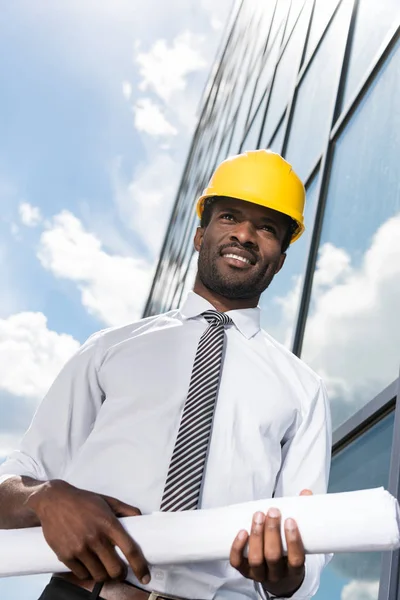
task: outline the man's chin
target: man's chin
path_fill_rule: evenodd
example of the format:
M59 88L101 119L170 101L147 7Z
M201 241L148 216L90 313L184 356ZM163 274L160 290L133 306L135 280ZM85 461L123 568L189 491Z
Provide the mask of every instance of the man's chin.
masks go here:
M237 282L228 281L230 282L223 281L225 282L209 282L204 285L211 291L220 295L221 296L230 300L246 300L254 298L258 296L261 293L256 290L254 286L244 285Z

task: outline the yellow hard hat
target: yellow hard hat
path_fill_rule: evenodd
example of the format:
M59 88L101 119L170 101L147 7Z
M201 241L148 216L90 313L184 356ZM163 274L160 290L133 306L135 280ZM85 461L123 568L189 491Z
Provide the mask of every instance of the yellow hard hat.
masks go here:
M305 190L301 181L292 169L291 165L278 154L268 150L262 150L250 151L228 158L217 167L207 187L197 202L197 215L201 219L205 199L210 197L219 196L230 197L254 203L277 211L289 216L297 223L297 227L292 236L291 243L298 239L305 230L303 214L305 202Z

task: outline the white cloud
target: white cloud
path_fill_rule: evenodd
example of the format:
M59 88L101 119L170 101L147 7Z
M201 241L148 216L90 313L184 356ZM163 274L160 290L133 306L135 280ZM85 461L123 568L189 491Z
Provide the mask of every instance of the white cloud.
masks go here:
M127 185L122 179L117 167L115 174L115 198L120 214L121 219L139 235L153 258L157 258L163 241L171 210L179 182L182 166L167 153L157 153L149 164L140 164L136 169L133 180Z
M216 31L221 30L223 27L223 22L219 19L216 17L214 15L211 19L211 24L212 28Z
M51 272L57 277L67 279L76 283L81 293L81 301L88 311L108 325L120 325L140 318L151 280L152 270L144 259L109 254L103 249L100 241L95 235L86 231L79 219L67 211L63 211L55 216L41 235L38 252L38 257L43 267Z
M0 320L0 389L15 395L33 399L39 399L44 395L55 377L65 363L79 347L79 342L69 335L65 334L60 334L48 329L46 317L42 313L26 312L21 312Z
M162 111L161 107L154 102L149 98L139 98L134 107L135 120L134 118L135 127L138 131L142 131L152 136L176 136L178 132L176 128L168 122Z
M132 92L132 86L130 82L126 81L125 80L122 84L122 93L126 100L128 100L131 98Z
M10 230L12 235L16 240L20 240L21 238L20 234L20 230L19 226L15 223L11 223Z
M203 57L201 48L205 38L200 35L194 34L189 31L185 31L176 37L169 46L167 41L163 39L157 40L148 52L142 52L137 55L135 60L138 65L141 78L139 86L140 91L151 90L166 102L170 101L172 96L175 92L184 90L187 85L187 74L207 68L207 62Z
M281 309L282 323L279 323L279 328L287 330L282 339L282 343L289 348L292 346L293 336L293 325L296 321L303 285L303 275L296 275L292 277L292 285L290 293L283 297L274 297L274 303L279 305Z
M341 596L341 600L375 600L378 598L379 586L379 581L362 581L354 580L344 586L342 590Z
M22 223L26 226L31 227L35 227L42 221L42 217L39 208L33 206L26 202L24 202L19 205L19 213Z
M400 302L400 214L386 221L377 231L358 266L354 265L348 252L329 243L321 247L315 274L311 309L306 328L302 358L325 379L331 399L333 411L342 411L344 418L398 376L399 360L400 320L396 318ZM287 297L278 300L289 313L297 303L299 289L296 285Z

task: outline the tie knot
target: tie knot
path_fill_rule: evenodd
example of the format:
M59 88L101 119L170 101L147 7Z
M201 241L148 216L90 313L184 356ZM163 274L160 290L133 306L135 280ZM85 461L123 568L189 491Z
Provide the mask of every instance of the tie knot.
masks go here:
M219 312L214 310L210 310L203 312L202 315L210 324L222 324L224 327L232 323L232 319L227 315L224 313Z

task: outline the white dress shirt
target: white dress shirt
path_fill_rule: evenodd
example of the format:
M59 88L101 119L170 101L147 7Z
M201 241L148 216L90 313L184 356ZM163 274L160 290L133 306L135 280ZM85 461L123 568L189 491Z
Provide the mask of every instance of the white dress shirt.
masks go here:
M12 474L29 476L41 480L61 478L78 487L113 496L140 509L143 514L158 510L188 388L198 341L208 325L200 313L214 308L203 298L191 291L180 309L147 318L126 326L104 330L91 336L63 369L40 405L20 446L0 467L0 482ZM331 451L330 414L324 385L313 371L260 328L260 309L254 308L227 312L233 322L226 330L226 347L200 504L203 509L276 496L298 495L302 489L309 488L315 493L326 493ZM255 583L244 578L225 561L151 568L152 580L146 588L187 598L207 600L240 600L257 597ZM316 592L325 556L307 556L305 581L293 598L308 598ZM130 570L128 580L143 588Z

